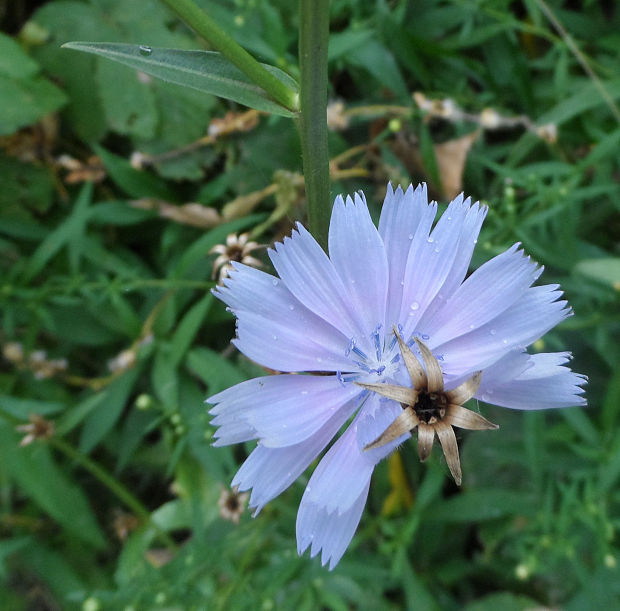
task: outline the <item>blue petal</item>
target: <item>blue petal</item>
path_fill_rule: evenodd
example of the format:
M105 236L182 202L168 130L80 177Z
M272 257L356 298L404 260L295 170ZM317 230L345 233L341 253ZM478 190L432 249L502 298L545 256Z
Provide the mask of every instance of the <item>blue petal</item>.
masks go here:
M348 510L342 513L334 512L330 514L322 507L310 502L302 502L298 512L296 528L297 532L298 552L301 556L311 543L311 557L315 556L322 550L321 560L323 567L328 561L330 571L337 565L347 548L358 526L368 496L369 486L369 481Z
M424 313L418 324L418 328L425 329L428 321L432 320L433 316L441 309L446 301L451 297L461 284L466 275L481 227L488 210L487 206L480 206L477 201L467 212L459 235L457 251L451 268L439 292Z
M380 216L378 231L384 243L388 261L389 271L389 289L386 318L388 325L396 322L399 314L402 300L403 281L408 254L413 240L418 231L423 240L427 238L436 213L436 205L428 206L426 184L420 185L414 190L411 184L404 194L400 185L394 193L392 187L389 183Z
M288 289L302 304L342 333L349 339L356 338L362 342L374 329L367 329L359 313L355 311L347 300L348 294L340 277L328 257L313 237L300 223L290 238L285 238L284 242L275 245L275 250L270 250L269 255L276 270Z
M365 200L356 194L354 200L347 196L346 203L341 196L337 197L333 207L329 231L329 256L342 281L348 292L348 301L351 306L362 317L362 323L369 334L380 325L380 332L381 341L385 325L385 311L389 277L388 264L384 245L370 216Z
M456 256L460 254L459 245L463 225L470 208L470 200L463 201L462 194L451 203L428 238L415 236L406 265L402 301L399 320L403 327L403 336L408 339L415 329L422 316L441 290L455 264L460 267L464 262L456 262ZM464 263L468 266L468 260Z
M455 338L483 325L496 317L517 301L542 272L542 268L538 268L521 251L517 251L518 244L490 260L475 271L456 291L453 295L431 320L427 321L423 331L431 337L431 344L436 346Z
M439 346L434 346L435 335L431 339L431 346L435 355L441 355L443 359L442 368L448 374L456 376L486 368L516 348L522 349L535 341L550 329L559 323L571 313L564 300L558 300L562 293L556 289L555 284L529 288L516 303L511 306L494 319L469 333L460 336Z
M405 270L410 252L415 244L424 243L428 238L437 210L437 206L434 202L428 206L426 185L419 185L414 191L411 185L404 194L399 186L395 193L389 184L379 222L379 233L383 240L387 254L389 269L389 288L386 318L387 326L398 322L403 300L403 293L406 277Z
M575 373L563 365L571 359L569 353L543 353L532 355L522 353L519 355L511 354L483 372L481 384L476 397L486 402L514 409L533 410L586 405L586 399L581 396L584 391L582 387L587 379L583 376ZM521 371L512 377L506 375L506 371L514 367L514 362L525 357L529 367L520 367Z
M232 309L238 319L238 339L234 342L245 355L262 365L279 371L348 370L351 366L345 355L350 339L310 311L293 296L279 279L263 272L237 263L224 287L219 287L213 292Z
M295 445L313 435L340 409L349 401L361 393L363 389L351 383L343 384L334 376L280 375L268 377L261 377L241 383L211 398L209 402L219 404L209 412L215 416L211 424L221 427L215 435L221 445L239 441L228 441L231 427L236 433L241 421L253 435L240 441L259 438L262 445L269 447L278 447Z
M281 448L268 448L260 444L256 447L238 471L231 485L237 486L241 492L252 488L252 493L250 499L250 506L255 508L254 516L261 510L264 505L291 485L322 451L358 406L358 402L353 400L335 413L314 435L298 444Z
M354 420L345 432L328 451L315 470L307 486L302 502L311 503L323 508L328 513L335 511L341 514L349 510L369 481L376 464L390 453L410 435L405 435L385 446L367 451L362 450L364 446L377 438L393 421L401 410L400 406L392 401L381 401L377 394L372 393Z

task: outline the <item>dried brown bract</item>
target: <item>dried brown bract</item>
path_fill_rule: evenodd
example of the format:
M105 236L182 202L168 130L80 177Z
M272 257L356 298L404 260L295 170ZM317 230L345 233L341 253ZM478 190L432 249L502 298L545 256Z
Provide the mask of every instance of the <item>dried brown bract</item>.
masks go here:
M395 328L394 332L398 341L403 360L412 381L414 387L406 387L388 384L358 384L363 387L400 403L404 410L379 437L365 447L366 450L382 446L417 428L418 432L418 451L420 460L425 461L431 453L435 437L438 437L451 473L457 485L461 485L462 477L458 447L453 427L475 430L497 429L498 425L491 423L479 414L461 405L474 396L480 386L481 372L478 372L453 390L445 391L442 372L439 363L427 346L417 338L415 339L424 364L424 368Z

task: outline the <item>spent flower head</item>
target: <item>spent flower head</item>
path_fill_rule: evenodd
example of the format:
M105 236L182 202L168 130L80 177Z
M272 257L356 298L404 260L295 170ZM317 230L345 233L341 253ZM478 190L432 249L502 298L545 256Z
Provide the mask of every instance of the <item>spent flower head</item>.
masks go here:
M218 277L218 283L221 284L222 282L234 268L232 263L240 262L246 265L254 267L262 267L264 263L250 254L263 246L251 240L249 233L245 233L238 235L231 233L226 237L226 244L219 244L214 246L209 252L209 254L219 254L213 262L212 273L212 278Z
M335 200L328 237L329 257L301 224L268 254L279 277L237 263L215 292L237 317L237 349L261 365L284 374L251 379L210 397L217 446L259 440L231 483L241 491L251 490L250 504L256 512L295 481L326 448L351 416L353 420L320 460L305 489L297 517L298 553L310 547L312 557L322 551L322 562L335 567L350 543L364 508L374 467L417 431L419 456L426 459L437 435L454 479L460 484L461 470L454 427L480 429L497 428L481 415L462 406L470 397L509 408L528 410L583 405L583 378L565 366L569 353L528 353L525 349L571 313L557 285L532 286L542 271L515 245L465 277L487 208L459 195L434 225L438 205L427 202L426 186L404 191L389 186L377 229L372 222L363 194Z

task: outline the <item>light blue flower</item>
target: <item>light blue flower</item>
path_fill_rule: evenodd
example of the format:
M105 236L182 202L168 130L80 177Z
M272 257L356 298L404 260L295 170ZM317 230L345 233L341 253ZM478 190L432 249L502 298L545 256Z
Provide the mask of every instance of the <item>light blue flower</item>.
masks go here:
M354 535L365 504L374 467L408 437L418 423L422 459L429 453L437 433L455 478L460 481L457 447L452 427L487 428L495 426L469 410L446 412L431 404L432 417L422 414L421 402L435 401L435 389L446 404L472 397L509 408L532 409L585 405L581 387L586 380L565 366L569 353L528 354L524 349L572 313L556 284L532 287L542 270L515 245L465 277L487 208L458 196L433 227L438 206L427 203L426 186L394 191L389 185L377 229L372 222L363 194L335 200L329 232L329 258L302 224L268 253L279 278L239 263L215 293L237 317L237 337L233 342L242 353L262 366L285 373L249 380L210 397L217 446L259 440L231 483L241 491L252 489L250 503L257 514L265 504L286 489L324 451L344 424L352 418L348 427L323 456L305 489L297 519L298 552L311 548L312 557L322 551L322 563L336 566ZM399 391L425 398L413 406L388 398ZM441 431L427 424L443 424Z

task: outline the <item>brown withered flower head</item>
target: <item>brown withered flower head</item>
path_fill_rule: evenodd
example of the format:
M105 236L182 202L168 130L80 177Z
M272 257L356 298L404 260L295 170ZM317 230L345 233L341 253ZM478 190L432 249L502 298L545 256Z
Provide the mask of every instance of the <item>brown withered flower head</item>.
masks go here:
M49 439L54 433L54 425L52 421L47 420L41 416L36 414L31 414L29 417L29 423L27 424L17 425L16 430L26 434L19 444L21 447L29 445L35 441Z
M223 519L230 521L236 524L238 524L244 511L246 502L249 497L249 493L240 493L236 487L231 488L233 489L223 488L218 500L219 514Z
M219 244L214 246L209 252L209 254L219 254L213 263L212 279L218 276L218 284L221 284L225 278L233 268L232 262L239 262L252 267L262 267L263 263L258 259L250 254L250 253L264 246L249 240L250 236L248 232L238 235L232 233L227 236L225 244Z
M424 367L403 339L395 327L394 333L398 341L402 358L414 387L409 387L387 384L371 384L357 383L359 386L400 403L404 410L381 435L363 449L367 450L380 447L417 428L418 432L418 453L421 461L425 461L431 453L435 437L438 437L450 471L457 485L461 485L462 478L458 446L453 427L474 430L497 429L498 425L492 423L477 413L463 407L462 404L472 398L480 386L481 372L476 373L462 384L450 391L444 391L443 375L438 361L425 344L416 337L415 340L421 355Z

